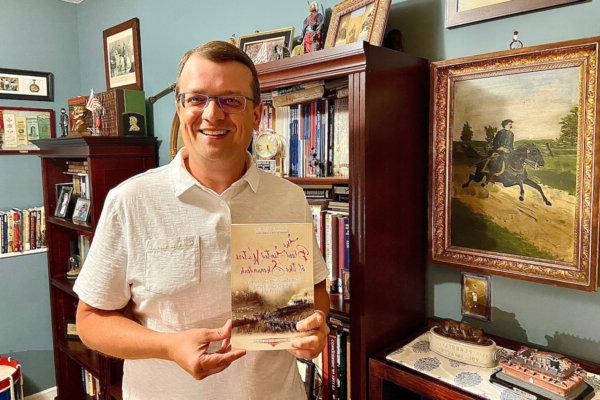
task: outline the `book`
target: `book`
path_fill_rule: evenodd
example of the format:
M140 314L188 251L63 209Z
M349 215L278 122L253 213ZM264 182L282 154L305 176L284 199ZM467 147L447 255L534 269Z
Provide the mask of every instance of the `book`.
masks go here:
M231 224L231 289L233 329L231 339L231 347L249 350L279 350L291 348L291 340L307 334L296 331L296 323L314 313L313 254L313 223L282 223L280 224Z

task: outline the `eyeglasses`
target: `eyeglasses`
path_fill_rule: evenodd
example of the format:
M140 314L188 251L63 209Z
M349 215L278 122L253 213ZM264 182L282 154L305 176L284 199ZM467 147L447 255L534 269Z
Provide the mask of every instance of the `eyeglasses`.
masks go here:
M246 106L247 100L254 101L253 99L242 95L232 95L212 96L196 93L179 93L178 99L182 106L190 110L201 111L205 109L211 100L215 100L223 112L228 113L239 113L244 111Z

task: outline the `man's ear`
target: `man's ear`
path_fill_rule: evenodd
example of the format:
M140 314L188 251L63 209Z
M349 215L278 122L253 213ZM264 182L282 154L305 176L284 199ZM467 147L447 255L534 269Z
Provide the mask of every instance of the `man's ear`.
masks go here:
M262 102L254 108L253 112L254 126L254 130L258 130L261 121L263 109L264 106Z

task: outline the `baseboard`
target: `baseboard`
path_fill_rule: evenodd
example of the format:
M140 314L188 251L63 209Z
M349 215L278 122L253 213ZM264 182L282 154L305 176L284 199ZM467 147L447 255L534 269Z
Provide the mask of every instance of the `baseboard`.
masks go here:
M54 400L57 394L57 387L53 387L26 397L25 398L24 400Z

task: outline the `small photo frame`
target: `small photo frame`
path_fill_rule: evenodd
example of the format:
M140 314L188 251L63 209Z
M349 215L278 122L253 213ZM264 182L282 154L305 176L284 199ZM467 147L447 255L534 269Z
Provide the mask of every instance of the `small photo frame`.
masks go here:
M239 47L251 58L255 65L284 58L284 48L289 50L294 33L294 27L287 27L285 28L240 36L239 41Z
M73 185L69 186L65 186L61 187L59 196L56 205L54 216L60 218L67 218L69 210L69 205L71 200L71 196L73 191Z
M119 87L120 88L143 90L140 38L139 27L139 18L134 18L103 31L103 41L106 84L107 90Z
M0 68L0 99L28 100L45 101L54 101L53 78L53 74L48 72L42 72L25 70L9 69Z
M90 204L91 204L89 199L81 198L81 197L77 199L73 213L72 219L74 223L81 224L87 224L88 219L90 210Z
M382 44L390 8L391 0L344 0L334 6L326 38L325 48L329 48L345 44L353 43L359 41L365 41L378 46Z
M462 315L487 321L491 321L491 280L489 276L475 274L463 272L462 276L461 301L461 311Z
M66 339L79 339L79 336L77 332L76 321L74 320L66 320L64 330Z
M64 183L59 183L55 184L56 202L56 204L59 204L59 200L61 195L61 191L63 187L68 187L73 188L73 183L71 182L68 182Z

